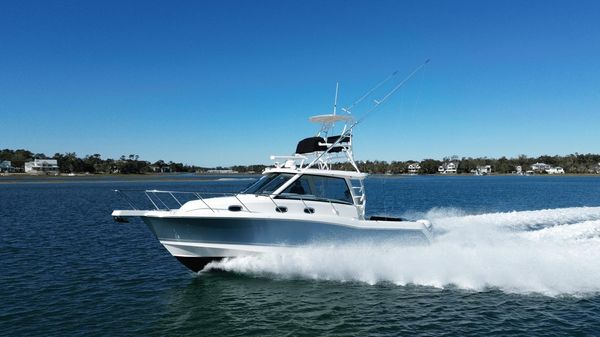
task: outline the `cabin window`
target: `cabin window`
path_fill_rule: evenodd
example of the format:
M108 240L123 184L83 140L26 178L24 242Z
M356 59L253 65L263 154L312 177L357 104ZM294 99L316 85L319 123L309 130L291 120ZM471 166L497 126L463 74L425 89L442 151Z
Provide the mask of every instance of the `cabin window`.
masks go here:
M250 194L269 194L275 191L292 177L294 176L294 174L282 173L273 173L261 177L261 178L241 193Z
M282 192L279 196L281 198L310 200L329 201L353 204L352 197L345 179L344 178L310 175L302 175Z

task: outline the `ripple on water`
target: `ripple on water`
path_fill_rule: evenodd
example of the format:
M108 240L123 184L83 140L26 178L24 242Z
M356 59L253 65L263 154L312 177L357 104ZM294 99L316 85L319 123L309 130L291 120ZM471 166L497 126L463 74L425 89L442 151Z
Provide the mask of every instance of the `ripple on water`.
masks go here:
M592 206L600 206L600 180L561 178L549 180L479 179L422 178L392 179L385 182L385 208L377 188L381 179L368 179L370 210L429 215L441 230L437 248L425 252L388 249L386 258L377 251L347 247L303 256L279 258L284 264L268 258L252 261L253 269L237 270L234 263L221 266L233 272L213 272L196 275L186 270L159 245L142 223L115 224L109 216L111 210L123 207L111 190L117 188L152 188L194 190L220 189L219 184L198 182L123 183L119 182L3 185L0 189L0 299L0 334L15 336L97 335L257 336L303 335L420 335L424 336L539 335L597 335L600 330L600 298L595 292L598 288L598 210ZM246 183L227 182L229 189ZM541 284L552 291L535 291ZM561 198L543 199L550 194Z

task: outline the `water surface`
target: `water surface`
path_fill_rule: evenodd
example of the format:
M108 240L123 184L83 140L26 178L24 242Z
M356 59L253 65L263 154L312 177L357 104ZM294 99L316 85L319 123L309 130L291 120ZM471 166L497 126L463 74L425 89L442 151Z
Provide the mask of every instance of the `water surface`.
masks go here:
M88 335L362 335L499 335L564 335L597 336L600 328L600 181L598 177L418 177L368 178L368 213L431 219L436 229L436 242L428 247L359 244L311 246L284 254L234 259L211 265L211 273L192 274L167 253L142 223L121 224L112 222L110 211L128 206L111 190L121 188L148 188L232 192L240 189L250 181L177 179L132 182L108 180L55 183L17 183L0 185L0 299L0 334L11 336Z

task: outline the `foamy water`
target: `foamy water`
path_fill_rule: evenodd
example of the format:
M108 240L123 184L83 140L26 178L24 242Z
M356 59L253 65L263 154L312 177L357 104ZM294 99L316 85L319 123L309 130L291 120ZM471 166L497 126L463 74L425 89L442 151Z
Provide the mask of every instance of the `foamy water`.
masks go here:
M290 250L286 252L234 258L210 264L207 268L268 277L361 282L372 284L384 282L400 285L411 284L444 288L449 286L467 290L482 291L493 288L512 293L539 293L550 296L567 295L583 296L600 293L600 207L577 207L530 211L478 214L470 215L456 209L434 209L422 216L433 222L436 234L434 242L429 246L407 247L391 243L381 244L360 243L333 245L314 245Z

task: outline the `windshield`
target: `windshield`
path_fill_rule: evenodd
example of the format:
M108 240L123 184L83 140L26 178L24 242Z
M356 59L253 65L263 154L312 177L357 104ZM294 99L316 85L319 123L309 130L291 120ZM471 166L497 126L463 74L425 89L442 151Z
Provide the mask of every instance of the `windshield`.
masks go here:
M263 176L257 181L241 193L246 194L270 194L276 190L291 178L295 174L283 173L272 173Z

